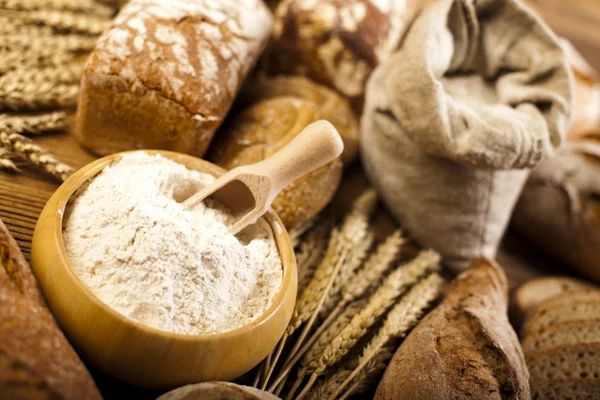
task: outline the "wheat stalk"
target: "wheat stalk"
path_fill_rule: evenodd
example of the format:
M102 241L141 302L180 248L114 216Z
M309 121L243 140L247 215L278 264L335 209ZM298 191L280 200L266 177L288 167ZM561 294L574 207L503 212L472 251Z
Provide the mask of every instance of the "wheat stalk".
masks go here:
M0 35L23 35L39 37L51 36L53 32L52 28L45 26L38 26L26 24L24 20L12 18L5 16L0 15Z
M17 166L12 159L16 156L8 149L0 146L0 169L12 172L21 172Z
M111 8L91 0L0 0L0 8L21 11L49 10L66 11L89 14L95 14L106 17L110 17L114 12Z
M15 34L3 35L0 44L0 49L5 50L18 50L29 49L40 50L45 48L49 48L55 51L75 52L76 53L92 51L97 40L95 37L76 35L47 36L35 37L26 34L16 33Z
M46 114L17 116L13 115L0 115L0 130L9 133L14 133L38 135L48 132L65 130L68 128L67 115L65 111L57 111Z
M381 328L375 336L366 347L362 355L358 361L358 365L354 370L339 387L336 393L330 398L333 399L354 379L358 381L369 379L369 374L373 374L374 365L382 361L377 358L377 354L389 343L404 338L408 331L413 328L424 314L432 302L436 300L440 294L443 279L437 274L433 274L414 285L412 289L404 296L400 300L392 309L388 314ZM347 393L346 397L350 395L352 393ZM357 376L362 372L362 376Z
M306 372L311 374L309 381L296 400L302 399L308 392L318 377L324 373L327 368L335 364L364 336L377 320L406 289L429 271L439 269L440 256L433 251L423 251L413 260L395 270L385 279L380 287L370 296L367 305L351 321L337 337L332 340L322 353L317 360L309 363L306 367Z
M11 152L27 160L32 164L55 176L64 181L73 173L74 169L68 165L60 162L52 155L42 148L36 145L29 139L19 134L15 133L0 132L0 143Z
M344 295L335 308L320 325L318 328L294 356L282 369L280 375L288 374L297 362L312 348L311 352L314 353L315 347L313 346L330 324L337 319L339 315L345 308L347 304L367 293L368 290L379 283L383 275L391 266L393 262L397 257L405 241L402 237L401 231L398 230L388 237L375 251L368 259L363 268L352 277L346 288Z
M352 371L353 366L344 366L339 369L333 374L317 384L310 392L308 395L308 400L319 400L328 399L332 394L336 392L338 387L342 384L347 377Z
M261 387L262 389L266 387L283 349L285 342L300 326L304 324L303 329L284 362L284 366L289 362L302 345L316 318L340 270L346 261L350 258L360 242L367 237L368 221L375 208L376 200L376 193L371 189L362 194L353 204L351 212L346 216L340 229L334 229L323 261L316 268L313 277L302 294L297 301L290 323L278 347L270 369ZM273 391L285 376L279 374L275 383L268 390Z
M345 399L354 394L360 393L370 388L384 372L398 347L399 343L396 341L390 343L379 350L374 358L369 361L363 368L358 376L354 378L354 379L347 391L338 399L340 400ZM335 396L345 382L338 384L336 389L330 396ZM350 376L351 372L349 370L344 381Z
M330 221L322 220L313 228L307 232L296 251L296 257L298 276L298 281L299 295L306 288L312 277L320 259L322 259L327 243L327 238L330 232Z
M58 66L62 66L74 60L74 54L55 50L51 48L45 48L41 49L25 49L21 51L17 50L11 51L0 51L0 74L19 69L30 68L40 68Z
M84 15L66 11L46 10L41 10L22 12L7 10L0 10L0 15L4 15L11 16L22 19L30 23L45 25L50 27L59 31L97 36L101 34L110 24L111 20L107 18L101 18L97 16Z
M0 89L0 109L18 111L57 108L64 108L75 107L79 90L79 85L75 84L54 84L50 82L35 83L10 82L10 84L3 85Z
M83 64L77 63L73 63L57 67L37 69L25 69L12 71L0 77L0 88L11 88L18 90L34 84L40 85L45 83L56 84L78 84L83 73Z

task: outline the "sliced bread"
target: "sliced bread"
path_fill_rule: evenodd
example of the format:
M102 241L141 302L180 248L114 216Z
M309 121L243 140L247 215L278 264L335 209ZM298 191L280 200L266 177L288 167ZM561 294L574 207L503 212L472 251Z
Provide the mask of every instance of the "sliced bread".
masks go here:
M579 320L583 319L600 318L600 301L591 300L557 305L549 307L536 307L526 321L522 329L521 336L524 340L530 334L548 327L548 326L565 322Z
M540 381L551 381L559 379L589 379L600 380L600 342L561 346L546 351L540 352L526 358L530 376L530 384L538 386Z
M572 321L551 325L546 328L531 334L522 342L523 352L528 356L538 352L545 351L558 346L596 342L600 342L600 318L588 319Z
M600 400L600 380L578 379L560 379L562 380L538 381L531 385L532 400Z

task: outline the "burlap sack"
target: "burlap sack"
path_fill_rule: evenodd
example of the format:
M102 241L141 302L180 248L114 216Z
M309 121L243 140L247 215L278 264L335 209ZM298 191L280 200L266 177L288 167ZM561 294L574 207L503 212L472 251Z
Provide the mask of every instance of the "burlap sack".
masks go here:
M366 103L361 125L361 151L366 172L389 208L418 241L441 252L450 265L462 270L474 256L494 257L512 209L530 168L560 145L565 134L571 100L571 78L564 54L555 36L538 18L516 0L436 0L427 5L408 32L400 49L393 57L377 68L368 84Z

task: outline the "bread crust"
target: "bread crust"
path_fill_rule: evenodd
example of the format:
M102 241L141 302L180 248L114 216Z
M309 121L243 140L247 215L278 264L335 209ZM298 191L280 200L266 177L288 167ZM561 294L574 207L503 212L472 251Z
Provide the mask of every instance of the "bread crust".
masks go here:
M505 275L499 266L491 261L480 259L473 262L470 268L455 279L445 300L414 329L395 354L376 392L375 400L393 400L409 399L413 400L480 399L529 399L528 374L516 334L510 325L506 314L507 306L507 283Z
M42 294L31 270L18 246L1 220L0 222L0 399L13 400L36 400L40 399L57 400L101 400L101 396L87 370L60 330L44 302Z

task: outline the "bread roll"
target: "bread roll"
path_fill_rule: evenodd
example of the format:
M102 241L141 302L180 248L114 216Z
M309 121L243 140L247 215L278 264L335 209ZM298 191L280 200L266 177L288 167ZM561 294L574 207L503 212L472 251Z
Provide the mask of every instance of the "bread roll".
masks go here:
M101 400L101 396L87 370L60 330L45 304L39 287L22 253L6 227L0 219L0 400Z
M469 269L462 273L454 280L445 300L417 325L399 348L389 365L375 395L375 400L416 400L479 399L483 400L502 399L530 399L527 368L517 337L507 318L507 280L500 266L491 261L480 259L474 261Z
M290 73L305 75L338 91L349 99L357 111L361 111L365 84L374 68L397 48L403 35L419 8L419 0L320 0L283 0L275 11L275 27L272 43L269 47L264 66L270 74Z
M344 143L344 150L341 158L344 165L349 165L356 157L358 150L358 121L349 103L343 98L332 90L305 77L299 76L286 76L282 75L269 79L259 79L248 85L244 93L244 101L251 104L261 100L284 96L291 96L300 98L316 103L321 118L330 121L338 131Z
M574 268L580 273L600 283L600 178L600 137L569 142L561 148L555 157L543 161L532 172L516 205L512 218L512 226L530 241L549 254Z
M233 0L175 0L168 2L157 0L131 0L122 8L113 24L101 37L87 63L83 77L76 126L74 133L82 144L99 154L105 154L132 149L153 148L172 150L202 156L230 107L246 75L257 59L266 43L272 28L272 15L261 0L247 0L240 2Z
M208 382L196 384L188 385L176 389L162 395L156 400L280 400L278 397L253 387L245 386L227 382Z
M209 159L224 168L228 169L261 161L285 146L310 123L321 118L318 104L298 97L277 97L261 101L243 111L220 131L219 136L209 155ZM339 184L342 173L342 162L337 159L297 180L283 189L272 204L272 206L288 229L313 218L332 198Z

